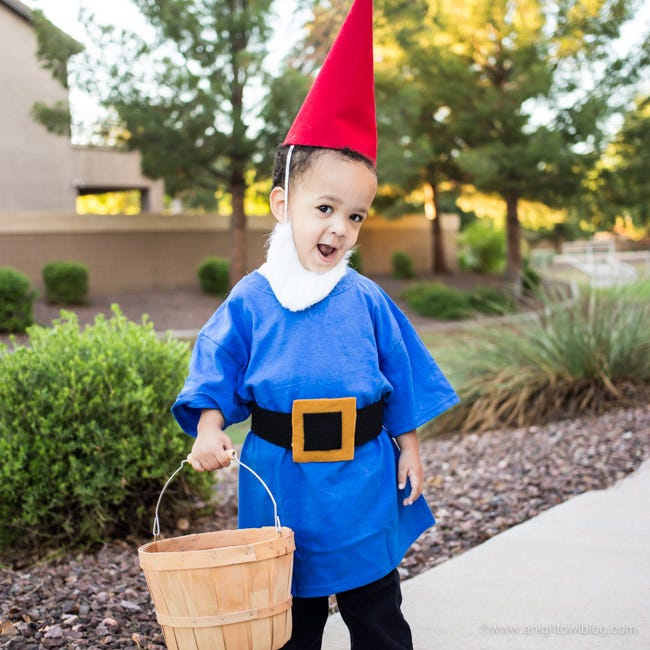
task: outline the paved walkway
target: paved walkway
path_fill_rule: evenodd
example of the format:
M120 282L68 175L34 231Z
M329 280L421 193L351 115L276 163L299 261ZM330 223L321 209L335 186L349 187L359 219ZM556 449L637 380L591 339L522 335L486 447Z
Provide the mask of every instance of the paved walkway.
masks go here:
M479 546L403 584L404 612L413 630L415 650L503 650L554 649L581 650L650 649L650 463L649 459L638 470L609 489L582 494L496 536ZM328 620L323 650L346 650L350 648L347 631L339 616L335 615Z

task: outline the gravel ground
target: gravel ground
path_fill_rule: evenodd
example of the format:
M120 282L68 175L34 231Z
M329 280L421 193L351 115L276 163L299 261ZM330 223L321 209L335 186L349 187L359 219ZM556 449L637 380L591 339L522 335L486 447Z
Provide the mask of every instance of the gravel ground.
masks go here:
M538 427L489 431L479 435L455 435L422 441L426 485L425 494L439 522L413 545L399 568L406 580L467 550L498 533L580 493L608 487L638 467L650 454L650 406L616 411L600 417L565 420ZM19 570L0 569L0 647L16 650L44 648L144 648L155 650L165 647L137 557L137 545L148 540L132 540L105 546L96 553L72 555ZM190 530L233 528L236 508L234 494L237 469L220 471L216 491L219 500L212 519ZM186 528L186 522L179 521L180 528Z
M421 441L425 473L425 494L438 523L412 546L398 569L405 580L460 554L496 534L584 491L606 488L636 469L650 454L650 406L618 410L596 418L578 418L518 429L488 431L481 434L452 435ZM97 552L73 554L22 568L0 568L0 648L24 649L57 648L165 648L137 556L137 547L148 540L133 540L107 545ZM195 290L172 290L105 297L75 311L82 323L92 322L96 313L109 313L110 304L117 301L126 315L136 321L146 312L159 330L197 329L212 313L219 302ZM218 472L213 515L189 526L188 521L177 521L177 531L167 531L170 536L210 529L235 528L236 511L236 468ZM36 321L44 325L58 315L59 309L37 301L35 308ZM450 325L413 319L418 328L449 329ZM392 284L384 288L395 296L401 287Z

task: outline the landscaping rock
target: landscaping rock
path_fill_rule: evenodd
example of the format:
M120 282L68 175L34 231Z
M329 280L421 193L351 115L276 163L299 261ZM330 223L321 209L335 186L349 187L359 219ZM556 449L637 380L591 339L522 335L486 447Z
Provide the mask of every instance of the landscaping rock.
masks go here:
M421 441L425 475L425 494L438 522L414 543L398 569L404 580L438 565L518 523L587 490L607 488L637 468L650 454L650 407L619 410L597 418L579 418L512 430L494 430L482 434L452 435ZM44 648L128 648L163 650L164 641L138 560L137 547L148 540L131 540L110 544L93 553L77 553L19 569L0 568L0 647L15 650L34 650ZM189 530L169 531L169 535L236 527L236 467L217 473L216 500L212 515L193 522Z

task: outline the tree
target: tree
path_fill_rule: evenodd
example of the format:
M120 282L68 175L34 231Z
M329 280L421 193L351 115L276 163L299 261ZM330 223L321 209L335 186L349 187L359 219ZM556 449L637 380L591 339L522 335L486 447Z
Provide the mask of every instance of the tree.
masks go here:
M375 11L376 90L379 139L378 166L381 185L375 204L387 215L399 208L401 198L413 190L425 188L429 190L433 207L433 270L440 273L446 270L442 247L438 201L438 168L451 163L449 148L440 143L440 134L427 132L423 138L422 121L430 122L431 103L425 103L431 96L421 92L414 84L405 82L404 57L394 37L402 24L408 25L408 7L404 7L402 12L384 20L379 12ZM302 2L301 6L309 5L310 17L305 26L305 35L287 61L287 69L281 77L271 81L266 108L264 137L280 142L289 128L312 79L325 57L350 7L350 0L317 0L313 2ZM445 178L445 173L441 172L440 177Z
M80 53L83 49L82 45L60 30L52 23L38 10L33 10L32 15L32 23L37 39L37 57L44 68L50 71L54 79L60 83L63 88L68 88L68 63L71 56ZM32 110L32 117L50 132L60 135L70 136L71 130L71 116L68 101L59 101L51 105L39 101L34 103Z
M605 222L611 225L616 217L626 215L630 216L635 224L650 230L650 185L648 181L650 168L650 96L638 97L633 109L626 113L621 127L607 147L598 165L594 191L594 195L598 197L598 207Z
M151 35L144 36L89 21L92 37L102 58L89 61L84 67L92 71L92 79L86 74L79 82L111 111L115 119L105 127L105 133L116 143L142 152L143 174L164 179L168 193L176 197L185 192L226 190L232 197L231 234L231 282L235 282L246 273L246 217L244 206L247 172L251 169L257 146L250 129L254 113L252 100L247 96L259 76L269 33L270 0L132 0L151 28Z
M458 182L464 176L457 164L454 154L459 149L455 134L447 122L450 100L445 96L453 89L448 85L443 93L439 91L441 69L438 61L432 60L427 42L430 33L422 28L423 3L404 4L386 1L378 3L384 12L378 15L375 33L377 58L376 87L378 110L378 127L381 144L378 163L383 178L389 178L391 191L383 187L379 199L396 201L414 191L421 195L425 215L431 220L432 238L432 273L444 273L449 270L444 255L441 224L441 188L444 182Z
M277 147L284 139L307 94L316 74L323 62L349 9L349 0L296 0L296 9L304 12L307 19L304 26L305 36L296 43L288 54L284 63L284 68L278 76L265 75L265 84L267 91L266 98L261 113L263 124L258 138L261 148L258 165L271 177L274 153Z
M312 80L312 76L304 71L294 62L289 62L286 69L278 77L266 77L267 93L265 102L260 115L264 124L257 138L260 149L258 160L258 166L264 176L271 177L275 152L278 146L284 139L309 90Z
M508 256L507 277L514 282L519 280L522 263L520 249L521 230L517 207L521 198L557 203L577 192L585 170L597 158L603 139L604 120L613 111L613 90L631 82L635 68L611 56L611 45L632 8L630 0L564 0L559 3L549 0L526 0L514 3L503 0L478 0L462 3L452 0L419 0L408 4L397 0L381 0L378 4L387 16L410 14L412 18L403 28L405 36L397 39L405 53L404 80L410 76L420 92L432 98L419 100L426 109L416 132L449 149L457 169L448 165L444 171L460 180L463 171L479 189L500 193L506 204ZM433 147L429 173L441 173L440 148Z

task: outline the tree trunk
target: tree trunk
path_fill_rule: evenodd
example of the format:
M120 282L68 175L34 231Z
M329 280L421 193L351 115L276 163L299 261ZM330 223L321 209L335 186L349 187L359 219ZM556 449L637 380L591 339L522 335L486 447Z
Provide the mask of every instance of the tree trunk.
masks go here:
M507 259L506 272L506 279L518 288L521 281L522 262L521 249L521 227L518 218L518 197L515 192L511 192L506 195L507 216L506 225Z
M245 182L243 173L238 173L234 171L231 179L232 211L230 228L231 234L230 275L230 283L233 287L247 272L247 244L246 217L244 207Z
M445 258L441 222L441 218L438 197L437 188L434 183L426 183L424 188L425 200L425 213L427 217L431 221L432 251L432 265L431 269L434 274L438 273L440 274L449 272Z
M231 47L231 61L233 77L231 85L232 125L232 131L229 155L231 168L230 190L232 198L231 233L230 278L231 287L247 273L246 218L244 204L244 197L246 188L245 171L247 157L246 152L247 147L246 128L243 118L243 94L246 75L240 64L240 58L246 49L248 41L248 33L241 25L232 29L230 33ZM230 0L230 15L236 18L245 8Z

